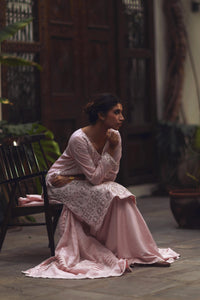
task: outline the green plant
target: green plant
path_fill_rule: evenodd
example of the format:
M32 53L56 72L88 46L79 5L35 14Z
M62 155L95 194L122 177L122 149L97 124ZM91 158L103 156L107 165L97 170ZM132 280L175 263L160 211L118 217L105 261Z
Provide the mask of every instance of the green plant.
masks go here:
M54 162L61 154L60 149L58 143L54 140L54 136L53 132L48 129L44 126L40 124L36 123L33 123L32 126L28 132L29 135L35 134L44 133L46 137L46 139L42 141L41 142L42 145L48 161L49 161L50 164L54 163ZM44 163L43 161L38 155L38 161L42 168ZM37 152L37 148L35 148L36 154Z
M3 120L4 121L0 121L0 143L4 141L6 139L10 137L15 137L27 135L32 135L37 134L44 133L46 137L46 139L41 141L46 157L48 161L49 165L53 164L56 159L61 155L60 149L58 143L54 140L54 136L53 132L48 129L44 126L38 123L14 124L16 125L10 124L7 121ZM42 157L41 158L39 148L37 152L37 145L35 145L35 150L38 160L39 166L40 164L41 169L45 169L46 165ZM41 190L40 188L40 184L38 184L38 192L39 194Z
M188 125L170 122L159 122L157 129L157 134L156 138L157 142L158 162L159 169L160 175L160 183L161 189L167 190L168 187L177 186L181 186L180 173L180 166L182 163L187 161L188 164L195 156L192 144L196 143L194 138L198 125ZM187 165L182 173L186 174L187 170Z
M200 127L197 127L190 145L189 144L188 151L190 159L191 160L194 162L194 167L190 170L187 171L186 174L194 183L199 189L200 187Z
M41 70L42 69L40 65L38 63L25 59L18 57L19 56L12 55L5 53L0 53L0 65L3 64L3 65L12 66L30 66L35 67L39 70ZM0 48L2 42L5 41L11 37L15 35L16 32L22 29L30 23L34 19L30 18L22 21L16 22L14 24L10 24L6 26L0 30ZM0 103L7 104L11 104L9 100L5 98L0 98Z
M7 121L3 120L4 121L0 121L0 142L2 142L5 138L21 136L26 135L31 135L35 134L44 133L46 137L46 139L45 140L41 142L49 162L51 165L61 154L60 149L58 143L54 140L54 136L53 132L48 129L44 126L38 123L15 124L9 124ZM44 164L43 160L39 158L39 162L41 166L41 167L45 165Z

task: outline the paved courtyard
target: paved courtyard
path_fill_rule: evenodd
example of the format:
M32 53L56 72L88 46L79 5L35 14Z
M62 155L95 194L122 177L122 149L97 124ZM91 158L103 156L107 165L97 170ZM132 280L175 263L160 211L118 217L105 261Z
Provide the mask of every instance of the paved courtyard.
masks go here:
M146 221L159 247L170 247L181 254L181 258L169 268L147 267L135 267L131 273L126 273L122 276L103 279L66 280L62 279L38 279L25 277L21 272L39 263L49 256L45 227L25 228L21 230L11 231L7 234L0 257L0 300L33 300L37 299L60 300L68 299L66 300L82 299L89 300L93 299L98 300L116 300L143 299L148 300L169 299L171 300L184 299L200 300L200 230L185 230L178 228L169 208L169 199L166 197L141 197L137 199L138 206Z

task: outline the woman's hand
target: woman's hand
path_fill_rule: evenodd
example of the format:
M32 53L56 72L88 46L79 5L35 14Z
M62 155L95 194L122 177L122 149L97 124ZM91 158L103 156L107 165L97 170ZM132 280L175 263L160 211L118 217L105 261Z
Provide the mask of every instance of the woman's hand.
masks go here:
M109 144L108 153L112 156L114 153L115 149L119 143L119 136L115 132L108 130L107 136L108 142L109 140Z
M51 179L51 184L55 187L61 187L65 185L70 182L71 182L71 180L68 176L58 175L52 178Z

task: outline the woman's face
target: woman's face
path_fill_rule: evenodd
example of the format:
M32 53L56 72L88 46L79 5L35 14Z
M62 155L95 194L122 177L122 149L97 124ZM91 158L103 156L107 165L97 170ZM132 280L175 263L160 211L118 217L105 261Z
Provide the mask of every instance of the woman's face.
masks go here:
M110 109L104 117L103 121L105 126L109 129L110 128L114 128L112 129L118 130L121 126L124 120L123 114L122 113L123 109L121 104L119 102L118 104L114 106L114 107Z

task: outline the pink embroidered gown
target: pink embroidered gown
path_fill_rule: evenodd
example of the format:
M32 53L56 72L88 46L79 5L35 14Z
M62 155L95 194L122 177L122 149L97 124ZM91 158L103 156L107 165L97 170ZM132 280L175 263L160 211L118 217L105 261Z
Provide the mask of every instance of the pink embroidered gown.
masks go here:
M66 149L59 159L51 167L46 178L48 190L49 198L53 200L61 201L64 205L59 223L60 239L57 245L54 257L51 257L35 267L24 272L27 276L49 278L64 278L69 279L92 278L96 278L122 275L130 264L138 263L143 264L151 264L161 261L173 262L179 255L171 249L159 249L156 244L144 220L137 208L136 203L135 196L124 187L114 181L119 170L119 164L121 156L121 138L119 146L116 148L113 158L107 153L108 141L105 146L101 155L97 152L82 129L79 129L72 134ZM59 175L70 175L85 174L86 180L74 180L62 187L57 188L52 186L50 181L52 176Z

